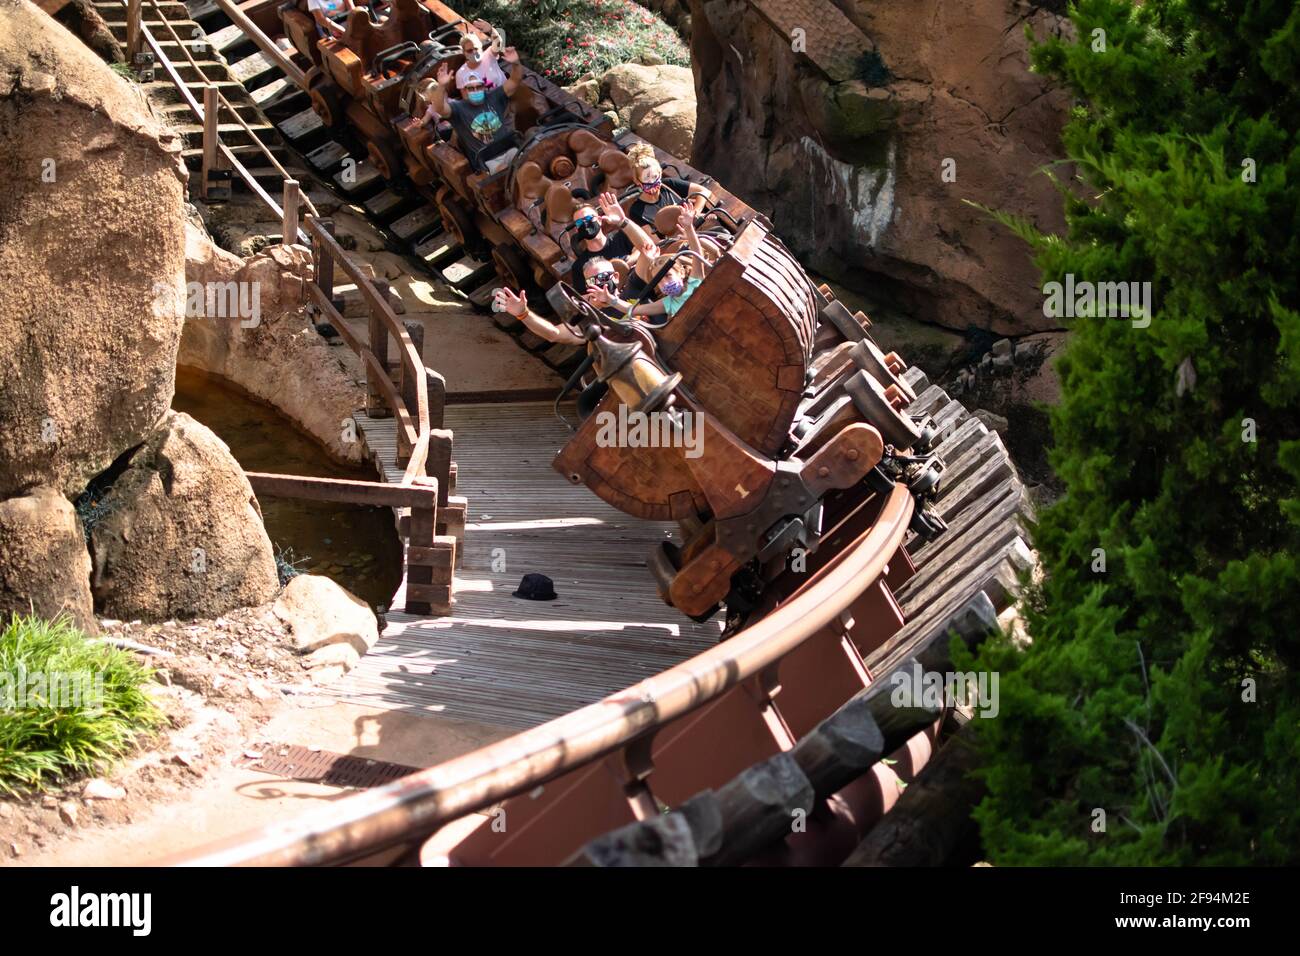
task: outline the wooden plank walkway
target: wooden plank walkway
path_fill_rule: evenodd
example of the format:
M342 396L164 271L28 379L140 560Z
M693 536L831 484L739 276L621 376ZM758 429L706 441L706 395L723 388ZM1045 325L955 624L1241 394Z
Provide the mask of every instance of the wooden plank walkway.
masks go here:
M326 691L342 699L383 709L408 709L453 719L520 728L533 726L598 700L717 644L722 619L696 625L660 601L644 561L652 546L674 530L674 525L638 520L606 505L584 487L567 483L549 464L569 435L547 403L448 405L445 425L455 432L454 454L459 468L457 493L469 499L465 554L455 582L456 604L450 617L421 618L390 611L380 641L341 682ZM357 415L361 432L389 482L400 480L401 470L394 466L395 422ZM511 597L524 573L541 572L553 578L558 597L554 602L533 602ZM400 589L391 606L402 607L405 599Z

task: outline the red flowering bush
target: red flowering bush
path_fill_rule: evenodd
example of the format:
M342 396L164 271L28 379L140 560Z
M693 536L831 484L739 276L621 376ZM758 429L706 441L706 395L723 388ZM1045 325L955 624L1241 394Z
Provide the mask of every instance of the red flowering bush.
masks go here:
M561 85L571 84L586 74L599 75L616 65L635 61L648 54L672 65L689 65L689 51L677 33L656 15L630 0L469 0L459 9L471 19L483 18L501 30L508 45L516 46L527 65Z

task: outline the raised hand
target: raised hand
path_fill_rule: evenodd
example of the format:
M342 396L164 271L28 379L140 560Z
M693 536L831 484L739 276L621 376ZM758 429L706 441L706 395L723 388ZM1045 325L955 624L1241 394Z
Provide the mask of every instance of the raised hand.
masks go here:
M626 215L615 193L611 191L607 191L600 194L596 202L606 224L613 226L621 226L626 220Z
M438 68L436 73L436 77L438 84L445 87L450 85L454 78L454 76L447 62L443 62Z
M603 286L593 286L588 288L584 295L585 300L597 308L604 308L609 306L613 301L613 297L609 291Z
M514 46L508 46L502 52L502 56L505 61L510 64L518 64L520 59L517 50Z
M694 232L694 221L696 212L693 206L689 203L685 203L678 206L678 217L677 228L682 235L688 237Z
M494 291L494 305L500 310L508 313L516 317L521 317L527 313L528 309L526 291L521 291L517 294L513 293L510 289L503 287Z

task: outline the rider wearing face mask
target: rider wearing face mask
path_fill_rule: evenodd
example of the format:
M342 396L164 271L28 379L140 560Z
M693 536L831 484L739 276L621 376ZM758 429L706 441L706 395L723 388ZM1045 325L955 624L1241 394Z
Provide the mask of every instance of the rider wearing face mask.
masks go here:
M597 286L589 289L586 299L595 307L610 310L629 319L640 316L666 315L669 319L676 314L700 285L705 274L705 267L702 261L703 251L698 235L695 231L693 210L684 206L680 213L678 229L687 241L688 248L699 257L683 257L674 262L670 256L648 257L640 265L640 271L649 273L651 279L672 262L655 287L661 298L656 301L631 301L610 292L605 287Z
M664 178L662 167L655 156L653 148L645 143L636 143L626 152L633 165L636 182L639 187L639 193L628 209L628 217L640 225L653 226L656 214L664 207L686 203L697 213L702 209L704 204L712 195L706 187L678 178Z
M450 99L446 93L455 78L446 62L439 66L436 76L437 81L430 91L430 106L422 121L428 123L435 115L449 119L457 137L458 145L476 171L491 170L480 156L488 147L514 135L514 129L508 110L511 95L523 80L523 69L516 50L511 46L503 51L503 59L514 68L503 86L488 87L479 73L470 71L461 90L462 98ZM498 162L506 157L499 157L493 161Z
M497 62L497 53L500 47L500 36L494 31L492 45L485 50L479 38L471 32L461 39L460 48L464 57L464 64L456 71L456 86L463 92L471 74L477 75L488 89L505 86L506 78Z
M588 263L595 259L623 259L632 267L640 255L654 256L658 250L641 227L627 218L613 193L608 191L598 198L599 213L591 204L579 205L574 209L570 226L575 257L571 272L570 282L581 295L588 288L585 273ZM605 226L617 227L619 231L607 235L604 231ZM633 288L629 294L637 294Z

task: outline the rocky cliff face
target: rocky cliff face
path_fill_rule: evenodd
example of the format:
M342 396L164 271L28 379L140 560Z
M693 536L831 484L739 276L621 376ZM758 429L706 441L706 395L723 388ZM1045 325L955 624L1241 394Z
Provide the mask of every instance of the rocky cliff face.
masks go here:
M94 610L158 619L223 611L268 600L279 584L269 543L243 472L214 435L178 415L167 419L186 308L185 172L179 139L167 130L135 87L117 75L78 39L27 0L0 0L0 327L0 616L13 611L51 617L64 612L87 631L95 629ZM245 279L280 278L279 264L267 259ZM95 541L93 569L85 535Z
M142 442L170 405L182 318L172 302L159 299L158 288L181 290L184 279L184 171L178 138L165 130L133 87L117 76L82 43L30 3L0 0L0 164L6 171L0 185L0 381L0 497L47 483L73 497L125 449Z
M693 160L774 219L782 235L811 268L891 300L917 317L959 329L974 325L1011 335L1053 327L1042 315L1040 286L1023 244L969 202L1018 214L1049 230L1063 227L1060 196L1038 169L1061 155L1058 140L1068 101L1029 71L1024 24L1041 36L1062 26L1049 4L1010 0L906 0L691 0L693 65L699 105Z

